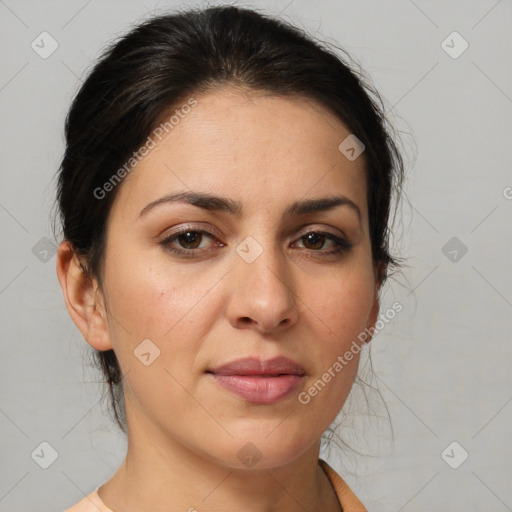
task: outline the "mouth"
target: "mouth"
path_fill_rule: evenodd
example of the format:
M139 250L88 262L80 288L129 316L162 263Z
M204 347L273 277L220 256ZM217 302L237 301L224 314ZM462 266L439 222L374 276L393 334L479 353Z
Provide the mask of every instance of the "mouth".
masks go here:
M265 361L252 357L236 360L212 369L208 369L206 373L212 376L215 382L224 389L246 401L257 404L272 404L283 400L291 395L302 383L306 374L304 368L299 364L285 357L278 357Z

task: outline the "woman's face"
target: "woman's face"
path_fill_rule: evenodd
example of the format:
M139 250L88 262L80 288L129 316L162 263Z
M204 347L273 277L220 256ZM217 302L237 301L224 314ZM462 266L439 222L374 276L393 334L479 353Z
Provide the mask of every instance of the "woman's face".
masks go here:
M336 117L312 102L259 95L226 88L195 97L197 104L154 146L121 183L108 221L103 280L104 301L108 312L102 349L113 347L124 373L125 399L131 440L161 436L170 443L233 468L247 466L245 455L260 457L259 467L275 467L289 462L316 444L344 404L357 370L359 355L352 342L375 321L378 310L376 275L372 265L363 156L349 161L337 147L350 133ZM218 199L203 202L201 207L182 201L159 200L176 193L207 194ZM300 212L294 205L336 197L347 198L336 206ZM275 357L285 357L297 364L295 369L266 363ZM245 358L254 358L253 362L222 370L221 366ZM165 239L181 231L190 232L164 243ZM353 347L350 362L343 355Z

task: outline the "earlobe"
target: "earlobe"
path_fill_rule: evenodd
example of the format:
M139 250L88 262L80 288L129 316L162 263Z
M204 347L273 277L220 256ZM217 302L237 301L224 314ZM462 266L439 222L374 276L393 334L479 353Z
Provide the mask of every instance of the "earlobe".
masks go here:
M375 330L375 327L377 320L380 308L380 303L378 295L378 288L375 295L373 306L369 316L369 321L367 331L370 331L372 333L365 341L365 343L369 343L373 338L373 334Z
M380 309L380 303L379 294L382 283L381 275L382 277L386 270L386 265L381 262L375 271L375 287L373 303L371 311L369 316L367 330L373 333L366 340L365 338L365 343L368 343L372 340Z
M76 254L68 241L64 241L59 244L57 255L57 273L69 315L82 334L86 341L94 348L98 350L105 350L112 349L103 297L95 279L90 279L85 273Z

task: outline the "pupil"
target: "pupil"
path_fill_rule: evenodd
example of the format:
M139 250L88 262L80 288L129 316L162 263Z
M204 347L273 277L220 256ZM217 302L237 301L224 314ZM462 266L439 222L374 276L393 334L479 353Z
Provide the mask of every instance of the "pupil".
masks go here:
M323 235L320 235L316 233L311 233L306 237L307 239L307 243L315 246L319 243L319 239L321 239ZM322 245L321 241L320 244L321 245Z
M197 243L198 235L200 235L196 232L187 232L182 235L183 238L184 236L184 243L187 244L193 244L194 246L193 248L198 245Z

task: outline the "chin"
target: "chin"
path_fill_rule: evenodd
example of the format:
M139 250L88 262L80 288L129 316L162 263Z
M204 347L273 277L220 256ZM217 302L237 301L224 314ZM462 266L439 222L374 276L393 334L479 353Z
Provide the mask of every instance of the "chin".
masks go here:
M254 432L250 433L246 431L242 434L233 432L234 438L221 446L216 447L225 449L224 456L218 452L214 454L210 453L216 460L216 462L232 469L257 470L278 468L292 463L315 443L320 441L320 433L317 437L313 435L309 437L298 431L292 433L284 427L285 422L277 428L275 421L272 429L258 429L256 424Z

